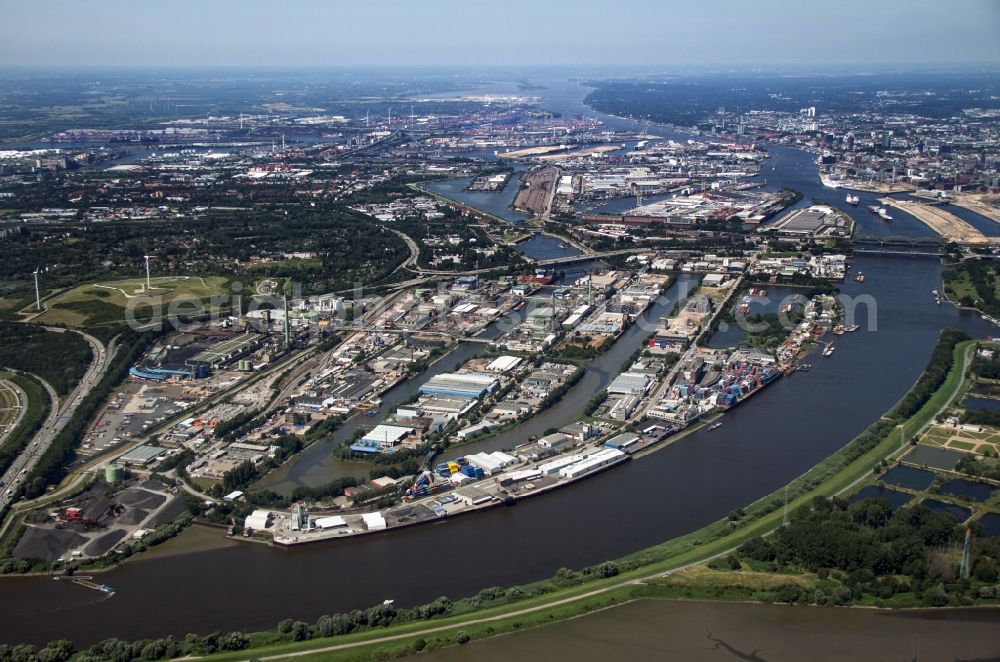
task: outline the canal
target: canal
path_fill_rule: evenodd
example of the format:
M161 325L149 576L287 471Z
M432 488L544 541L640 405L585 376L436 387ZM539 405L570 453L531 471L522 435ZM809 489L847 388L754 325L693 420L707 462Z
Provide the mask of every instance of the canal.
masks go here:
M842 292L872 302L858 309L863 330L837 338L837 351L830 359L812 355L813 370L778 380L747 404L726 414L721 428L693 433L681 442L564 490L502 509L427 526L287 550L256 544L232 544L187 550L183 538L165 544L178 546L177 552L129 562L100 576L118 592L111 597L44 577L4 578L0 614L6 633L3 639L39 643L63 637L82 645L112 636L130 639L216 630L269 628L285 617L314 621L319 615L369 606L390 598L405 607L446 595L455 598L473 594L485 586L523 583L551 576L560 566L579 567L615 558L696 529L775 490L845 444L895 403L919 376L942 327L958 328L977 336L996 335L996 327L967 312L935 303L930 291L940 285L941 264L932 259L859 257L854 264L867 275L865 282L845 281ZM571 419L649 332L631 331L608 354L588 365L588 374L565 406L556 406L518 430L522 433ZM315 446L315 464L298 461L274 476L274 485L321 482L331 476L329 447ZM787 185L801 190L811 180L820 188L811 155L791 150L774 150L771 164L792 179ZM502 436L483 442L484 448L510 444L515 438ZM662 315L672 304L659 301L647 316ZM419 379L402 385L403 393L414 392ZM458 354L439 365L442 370L454 367Z

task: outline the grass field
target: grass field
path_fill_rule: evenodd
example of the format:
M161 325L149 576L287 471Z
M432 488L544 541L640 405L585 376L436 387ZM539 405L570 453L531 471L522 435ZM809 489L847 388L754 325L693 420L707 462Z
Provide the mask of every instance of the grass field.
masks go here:
M228 279L223 277L159 277L151 279L153 288L146 291L144 278L109 281L82 285L61 294L45 303L46 310L34 320L39 323L60 324L76 327L121 323L125 322L126 307L133 307L137 319L147 319L156 306L161 306L165 315L172 302L183 300L200 300L204 305L212 296L222 296L228 293ZM185 308L184 312L191 313L191 308Z
M21 404L16 391L5 383L2 382L10 376L10 373L0 372L0 440L5 438L8 426L16 420L20 411Z
M974 301L978 301L980 297L974 286L972 284L967 273L958 271L955 277L945 283L945 293L949 299L955 302L960 302L963 297L967 297ZM994 287L994 291L997 296L1000 296L1000 281Z

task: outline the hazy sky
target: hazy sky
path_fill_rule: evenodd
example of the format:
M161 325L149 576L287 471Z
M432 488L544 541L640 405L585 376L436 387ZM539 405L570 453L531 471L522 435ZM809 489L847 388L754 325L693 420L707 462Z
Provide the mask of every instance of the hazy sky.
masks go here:
M464 65L605 65L943 63L978 61L1000 62L1000 0L644 0L491 0L325 0L0 0L0 66L237 66L320 67Z

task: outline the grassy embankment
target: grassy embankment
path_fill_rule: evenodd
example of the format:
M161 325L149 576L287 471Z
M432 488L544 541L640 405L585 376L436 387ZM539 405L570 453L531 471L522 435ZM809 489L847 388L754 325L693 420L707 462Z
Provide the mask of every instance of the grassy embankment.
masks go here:
M56 296L46 303L46 310L33 321L40 323L81 327L91 327L96 325L121 324L126 320L125 313L127 307L132 306L137 320L146 321L154 311L156 306L162 307L161 314L166 314L169 306L185 304L180 308L184 314L199 314L205 310L212 298L226 295L229 280L224 277L171 277L151 278L152 288L145 291L145 278L140 278L111 281L81 285Z

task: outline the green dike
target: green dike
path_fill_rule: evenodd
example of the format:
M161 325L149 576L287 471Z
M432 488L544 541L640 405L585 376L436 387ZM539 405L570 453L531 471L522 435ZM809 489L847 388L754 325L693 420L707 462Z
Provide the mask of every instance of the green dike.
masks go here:
M268 659L291 655L305 659L340 660L388 659L415 652L417 639L423 639L428 649L459 643L460 632L474 639L553 622L631 600L644 580L723 556L750 538L768 534L782 524L784 495L787 488L789 512L809 504L814 497L838 495L865 479L879 461L905 449L907 436L918 431L952 401L962 386L967 361L974 339L954 343L950 371L942 384L933 395L910 419L900 424L877 421L850 443L781 489L749 505L739 523L723 519L694 532L614 561L617 566L629 568L612 577L588 581L506 604L435 619L410 622L338 636L293 643L275 643L275 632L253 634L252 640L259 645L249 650L204 656L213 660ZM858 456L855 449L874 430L885 431L885 436ZM557 578L524 586L525 591L557 586Z

